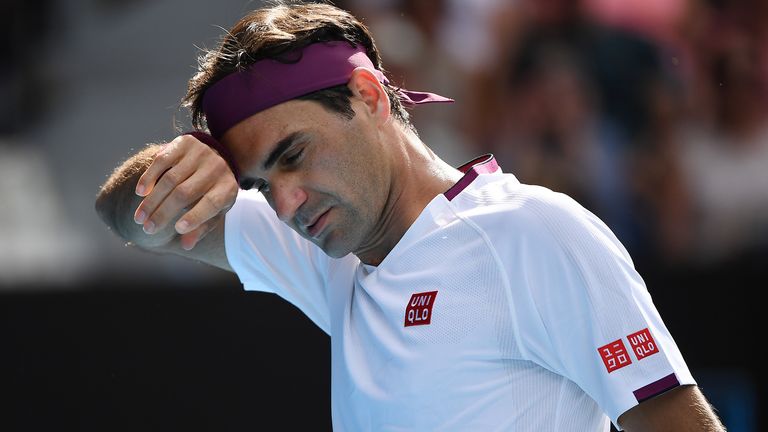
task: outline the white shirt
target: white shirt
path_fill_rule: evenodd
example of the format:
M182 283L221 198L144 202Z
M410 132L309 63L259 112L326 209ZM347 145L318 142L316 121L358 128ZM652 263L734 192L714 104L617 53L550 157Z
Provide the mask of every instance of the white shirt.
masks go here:
M542 430L607 431L618 416L641 401L677 386L695 383L623 246L599 219L568 197L540 187L520 184L514 176L502 173L490 156L464 168L466 175L451 190L434 198L378 267L364 265L353 255L334 260L279 221L259 193L242 192L227 216L225 241L228 260L247 290L273 291L301 309L308 317L332 337L332 414L334 431L537 431Z

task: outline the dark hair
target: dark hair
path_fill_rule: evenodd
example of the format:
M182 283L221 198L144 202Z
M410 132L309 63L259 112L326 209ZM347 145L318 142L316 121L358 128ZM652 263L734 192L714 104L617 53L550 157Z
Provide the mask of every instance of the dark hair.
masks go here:
M316 42L343 41L364 47L368 56L376 68L384 72L380 56L369 29L348 12L328 4L279 3L267 8L255 10L238 21L223 38L216 49L208 51L198 59L198 71L189 81L187 93L181 104L190 109L193 123L197 128L203 128L205 119L202 109L202 96L209 87L229 74L243 69L260 60L269 58L289 63L284 54ZM296 99L317 101L327 109L349 119L355 116L349 100L352 94L345 84L310 93ZM390 103L393 116L409 129L413 130L409 117L398 96L398 89L390 85L384 85Z

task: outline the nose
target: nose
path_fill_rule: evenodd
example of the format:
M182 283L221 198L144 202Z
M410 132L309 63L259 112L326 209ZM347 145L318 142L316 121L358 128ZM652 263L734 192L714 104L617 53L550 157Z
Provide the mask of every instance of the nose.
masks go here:
M279 219L284 222L287 223L294 218L298 210L307 200L307 195L306 191L294 182L288 179L270 183L270 193L273 207Z

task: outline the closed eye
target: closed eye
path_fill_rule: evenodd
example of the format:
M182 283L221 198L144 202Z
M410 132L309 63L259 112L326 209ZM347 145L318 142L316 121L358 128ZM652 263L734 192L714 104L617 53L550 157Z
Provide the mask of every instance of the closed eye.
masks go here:
M293 154L289 156L288 156L284 159L284 163L287 165L296 165L300 160L304 153L304 149L302 148Z

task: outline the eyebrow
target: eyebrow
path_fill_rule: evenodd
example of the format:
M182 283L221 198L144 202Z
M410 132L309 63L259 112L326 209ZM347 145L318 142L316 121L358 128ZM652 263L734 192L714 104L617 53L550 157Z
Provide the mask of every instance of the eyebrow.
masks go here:
M265 171L269 170L286 151L296 142L306 138L306 134L302 132L294 132L280 140L269 154L262 166Z

